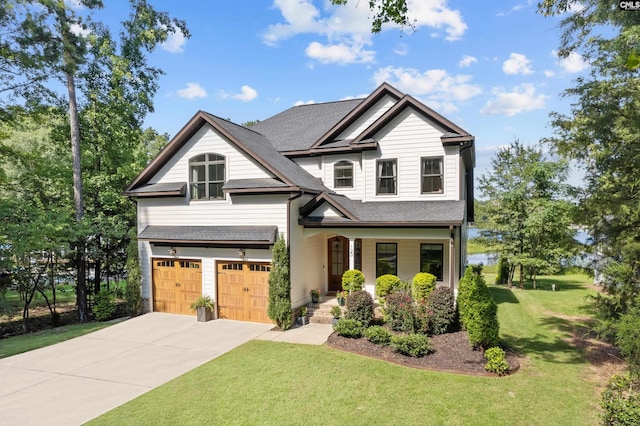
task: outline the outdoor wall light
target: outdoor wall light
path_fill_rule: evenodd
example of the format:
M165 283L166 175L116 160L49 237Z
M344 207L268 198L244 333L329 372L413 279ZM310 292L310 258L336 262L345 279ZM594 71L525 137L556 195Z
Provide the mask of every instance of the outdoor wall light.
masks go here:
M237 252L238 256L243 260L245 260L246 253L244 248L240 248Z
M168 251L169 255L174 256L176 255L177 251L175 247L171 247Z

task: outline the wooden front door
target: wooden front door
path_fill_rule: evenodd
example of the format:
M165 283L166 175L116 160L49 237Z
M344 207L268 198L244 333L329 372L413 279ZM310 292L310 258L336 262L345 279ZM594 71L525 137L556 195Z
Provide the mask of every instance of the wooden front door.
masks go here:
M272 322L267 315L268 294L269 288L268 279L271 268L270 264L250 262L218 262L217 273L217 282L219 318L268 323Z
M190 307L191 303L202 295L202 266L200 261L193 260L171 259L153 259L153 311L190 315L196 315Z
M342 290L342 276L345 271L349 269L349 264L348 251L349 241L346 237L338 236L328 240L328 263L329 267L328 286L329 291L338 291Z

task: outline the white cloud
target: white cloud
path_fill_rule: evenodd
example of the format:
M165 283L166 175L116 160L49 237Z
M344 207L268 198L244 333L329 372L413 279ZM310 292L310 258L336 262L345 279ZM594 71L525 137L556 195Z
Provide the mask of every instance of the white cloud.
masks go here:
M512 75L520 74L525 75L533 73L533 72L530 66L530 60L524 55L516 53L511 53L509 59L504 62L502 68L505 74Z
M66 6L73 10L80 10L84 9L84 5L82 4L80 0L65 0L64 2Z
M364 49L363 46L352 44L351 45L344 43L325 45L318 42L311 42L305 51L307 56L320 62L325 64L334 63L344 64L357 63L368 63L373 62L375 54L374 51Z
M482 89L477 85L471 83L472 76L466 75L451 75L445 70L438 69L428 70L422 73L412 68L395 68L390 66L377 70L373 78L378 85L385 81L401 91L423 98L426 104L445 113L455 112L457 108L455 103L465 101L482 93Z
M555 76L555 75L554 71L550 70L544 70L544 74L546 78L547 77L550 78Z
M405 56L409 53L409 49L407 45L403 43L400 43L393 51L394 53L400 56Z
M161 48L166 51L173 53L182 53L187 40L185 36L179 28L174 27L174 32L169 34L166 40L161 44Z
M77 23L72 23L69 27L70 32L76 36L87 37L91 32L92 31L87 28L85 28L81 25Z
M178 90L177 93L179 97L186 99L204 98L208 96L204 88L202 88L198 83L192 82L186 83L186 88Z
M317 103L313 100L309 100L305 101L300 100L296 102L295 101L294 106L308 105Z
M515 87L510 91L506 91L500 87L493 90L494 98L488 101L480 112L485 115L500 115L513 116L526 111L544 108L546 102L547 96L543 94L537 94L535 88L532 84L526 83L519 86Z
M577 73L582 71L586 69L590 66L584 59L581 55L575 52L571 52L568 57L564 58L559 58L558 64L565 72L570 73ZM553 54L557 56L557 52L553 50Z
M451 41L460 39L468 28L461 15L458 10L450 9L447 4L447 0L409 0L407 3L410 20L415 20L414 25L417 27L426 26L438 29L444 29L446 34L445 39ZM367 6L369 2L362 2Z
M224 99L230 98L233 99L240 100L244 102L248 102L253 100L258 97L258 92L254 89L247 85L243 85L240 92L235 94L231 94L224 92L225 91L220 92L220 96Z
M474 63L478 62L477 58L474 57L469 55L466 55L459 61L458 66L461 68L469 67L470 66Z

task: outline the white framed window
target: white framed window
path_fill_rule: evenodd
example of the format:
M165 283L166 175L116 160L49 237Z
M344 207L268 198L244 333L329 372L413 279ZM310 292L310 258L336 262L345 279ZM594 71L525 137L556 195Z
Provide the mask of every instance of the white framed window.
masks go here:
M353 172L354 170L353 163L348 161L340 161L334 164L334 188L353 188Z
M392 194L397 194L397 159L385 159L383 160L377 160L376 167L376 177L377 175L376 192L377 195Z
M443 157L423 157L421 160L421 194L434 194L443 193L443 183L444 179L443 166Z
M193 157L189 161L190 196L192 200L224 199L224 194L222 188L225 181L225 157L221 155L213 153L206 153Z

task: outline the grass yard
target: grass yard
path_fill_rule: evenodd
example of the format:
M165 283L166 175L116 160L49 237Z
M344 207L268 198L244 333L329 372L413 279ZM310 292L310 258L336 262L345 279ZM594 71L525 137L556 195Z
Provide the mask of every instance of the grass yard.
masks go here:
M492 286L491 290L498 303L502 338L523 355L520 371L508 377L479 377L417 370L338 351L331 348L260 341L252 341L94 420L92 424L224 424L369 425L373 424L532 425L590 425L599 423L597 384L586 373L589 366L581 352L565 342L571 330L580 320L569 320L569 316L585 316L592 313L584 297L594 292L588 288L589 278L581 275L542 278L546 284L554 282L558 291L510 289Z
M106 323L90 322L92 323L76 324L63 326L55 328L2 339L0 341L0 359L21 353L44 347L86 334L93 332L111 325L111 323Z

